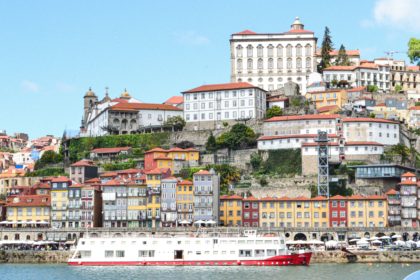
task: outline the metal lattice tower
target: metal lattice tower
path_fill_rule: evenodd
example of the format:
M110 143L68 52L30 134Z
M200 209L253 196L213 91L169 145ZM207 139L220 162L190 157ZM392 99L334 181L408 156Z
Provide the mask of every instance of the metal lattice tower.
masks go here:
M315 141L318 145L318 195L329 197L329 171L328 160L329 156L328 145L329 141L327 131L318 131L318 135Z

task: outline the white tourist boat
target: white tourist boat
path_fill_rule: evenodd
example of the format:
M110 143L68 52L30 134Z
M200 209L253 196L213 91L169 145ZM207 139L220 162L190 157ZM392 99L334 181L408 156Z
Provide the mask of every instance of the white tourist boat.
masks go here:
M260 235L255 231L245 231L240 234L224 236L218 233L198 233L191 236L176 236L170 237L166 236L158 237L154 235L146 237L81 238L72 257L68 261L68 265L83 266L118 266L133 265L144 266L148 265L161 266L223 266L230 265L263 266L309 265L312 253L304 250L294 251L289 251L286 246L284 237L276 234L268 234Z

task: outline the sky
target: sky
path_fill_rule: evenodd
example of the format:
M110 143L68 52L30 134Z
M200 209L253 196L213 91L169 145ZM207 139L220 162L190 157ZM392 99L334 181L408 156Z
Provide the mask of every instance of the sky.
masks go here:
M229 39L231 34L246 29L264 33L286 32L295 18L299 16L306 29L314 31L320 46L325 26L329 27L334 45L338 49L342 43L348 49L360 49L363 60L386 56L385 51L406 51L409 37L420 37L420 22L418 18L420 0L373 0L335 1L233 0L133 1L125 0L19 1L0 0L0 130L6 130L9 135L18 132L26 132L32 138L50 134L61 136L65 129L78 130L83 111L83 96L90 86L101 99L107 86L111 97L117 97L126 88L132 96L144 102L161 103L171 96L202 84L230 82L230 60ZM407 59L405 54L396 54L394 58Z

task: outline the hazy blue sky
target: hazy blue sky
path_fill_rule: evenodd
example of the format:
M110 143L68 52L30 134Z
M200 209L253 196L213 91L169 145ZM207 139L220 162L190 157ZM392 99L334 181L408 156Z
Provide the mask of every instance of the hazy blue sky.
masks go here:
M201 84L228 82L230 76L229 35L249 28L257 32L283 32L288 30L295 16L299 16L307 29L314 31L320 44L325 26L329 26L336 47L343 43L347 49L360 49L363 58L368 59L385 55L383 51L392 50L405 51L408 39L420 34L420 22L418 18L419 0L325 1L237 0L187 1L90 1L86 0L58 1L11 1L1 0L0 8L0 129L6 129L9 134L18 131L29 133L31 138L47 134L61 135L65 128L78 129L82 113L82 97L90 85L101 98L107 85L110 89L111 96L117 96L126 88L135 97L143 101L161 103L169 97Z

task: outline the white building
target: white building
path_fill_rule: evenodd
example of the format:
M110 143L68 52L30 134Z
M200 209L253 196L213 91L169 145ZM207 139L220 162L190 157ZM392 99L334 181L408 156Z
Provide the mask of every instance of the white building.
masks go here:
M346 141L360 141L377 142L384 145L395 145L400 142L399 133L399 124L396 122L390 120L374 118L345 118L342 120L343 124L343 135Z
M390 90L390 68L387 66L379 65L374 63L366 62L368 63L363 63L359 65L356 69L357 81L357 86L365 86L374 85L378 87L380 91L386 92Z
M174 106L163 104L144 103L131 97L127 91L123 92L120 97L111 100L107 95L102 101L98 101L96 96L90 89L84 97L85 109L84 119L82 121L81 136L99 136L109 134L128 134L137 133L139 130L160 127L171 117L176 116L183 116L183 110Z
M244 82L239 83L215 84L201 86L187 91L182 92L184 99L184 118L187 123L196 123L203 126L216 123L216 127L221 125L222 121L234 121L246 119L260 119L264 118L266 107L266 91L251 84Z
M340 115L314 115L303 115L274 117L265 121L263 125L263 135L258 140L258 149L262 150L300 148L302 144L309 143L313 143L317 135L318 131L327 131L328 135L332 142L340 143L349 142L377 143L381 145L395 145L399 143L399 123L389 120L373 118L341 118Z
M408 114L408 118L407 123L408 121L408 126L414 128L420 128L420 106L413 106L409 108Z
M348 85L352 86L356 86L357 84L357 78L355 68L356 70L356 66L331 66L329 67L324 69L323 72L323 77L325 82L330 83L333 81L339 82L340 81L347 81Z
M314 36L314 32L304 29L304 26L297 17L288 32L280 33L258 33L248 30L237 33L231 35L230 43L231 57L231 82L248 82L266 90L274 90L282 88L286 82L293 81L299 85L303 94L306 93L307 76L311 73L316 71L316 62L315 55L317 38Z

